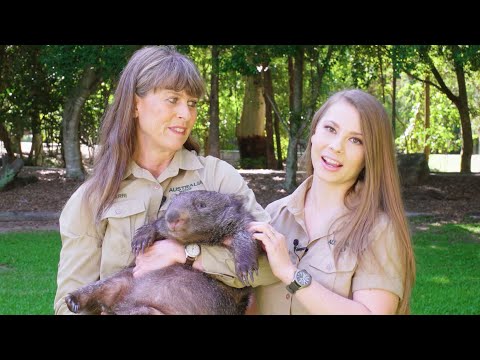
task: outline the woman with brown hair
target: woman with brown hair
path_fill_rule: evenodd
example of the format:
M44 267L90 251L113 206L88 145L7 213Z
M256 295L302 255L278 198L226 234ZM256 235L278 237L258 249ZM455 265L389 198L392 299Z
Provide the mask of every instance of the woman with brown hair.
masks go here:
M131 242L136 230L141 226L157 219L159 212L166 209L173 196L181 192L195 190L208 190L242 195L246 200L246 208L260 221L269 221L269 216L256 201L254 195L238 172L228 163L210 156L198 156L199 147L190 135L197 117L197 102L205 95L204 82L192 61L171 47L149 46L138 50L131 58L121 74L112 102L105 115L100 132L100 150L96 157L92 175L71 197L65 206L60 217L60 231L62 242L57 280L57 290L54 304L55 314L70 314L63 299L67 294L87 284L104 278L124 268L132 262ZM199 254L200 246L191 246L187 249L169 241L162 241L150 246L148 254L137 256L135 272L141 273L152 263L158 267L169 265L156 260L157 244L161 243L163 249L175 245L175 249L181 248L181 256L175 261L193 262Z

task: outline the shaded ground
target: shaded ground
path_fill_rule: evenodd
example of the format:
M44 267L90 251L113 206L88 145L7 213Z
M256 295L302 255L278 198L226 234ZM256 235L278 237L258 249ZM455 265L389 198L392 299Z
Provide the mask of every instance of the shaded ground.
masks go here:
M75 189L81 184L77 181L65 180L65 169L24 167L20 173L14 187L0 193L0 231L36 229L58 229L58 222L56 216ZM420 186L412 186L403 188L406 210L411 214L429 214L441 221L460 221L468 217L474 221L480 221L480 174L465 175L455 174L432 174L426 183ZM258 201L262 206L287 195L282 187L284 179L284 172L280 171L260 170L241 170L240 172L255 193ZM20 214L35 212L42 215L47 220L41 221L2 221L2 213L16 211ZM301 173L298 178L299 184L303 177ZM37 182L32 182L33 176L37 178Z

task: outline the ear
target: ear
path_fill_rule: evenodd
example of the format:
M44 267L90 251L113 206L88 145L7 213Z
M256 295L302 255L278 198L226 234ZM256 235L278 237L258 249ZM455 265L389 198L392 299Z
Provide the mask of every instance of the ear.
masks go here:
M139 117L138 108L138 103L140 98L135 93L134 102L134 117L135 119Z
M232 194L230 196L230 202L232 206L232 207L240 209L241 208L242 208L246 198L240 195Z

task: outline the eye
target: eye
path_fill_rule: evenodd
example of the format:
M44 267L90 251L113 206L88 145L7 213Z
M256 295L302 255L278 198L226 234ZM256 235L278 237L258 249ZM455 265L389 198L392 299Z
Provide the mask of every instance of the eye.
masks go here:
M363 143L359 138L351 138L350 141L355 144L360 145L364 144Z
M173 97L169 98L166 100L173 104L176 104L178 100L178 98L176 97Z
M207 207L206 204L206 203L200 201L200 202L197 203L198 207L201 209L203 209Z
M189 102L187 103L189 107L196 108L197 106L198 101L190 100L191 101L187 101Z
M332 127L328 125L325 125L324 127L327 131L332 133L336 133L336 130Z

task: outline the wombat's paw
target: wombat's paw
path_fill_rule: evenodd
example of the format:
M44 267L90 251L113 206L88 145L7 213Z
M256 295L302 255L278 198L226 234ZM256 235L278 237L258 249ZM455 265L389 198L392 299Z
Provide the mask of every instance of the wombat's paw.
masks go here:
M254 279L254 272L258 275L258 264L255 260L255 262L237 262L236 267L236 272L237 276L240 280L245 286L249 286L253 283ZM250 282L251 279L251 283Z
M155 240L155 233L151 225L144 225L138 229L134 237L131 245L132 247L132 252L137 256L141 252L143 253L148 247L152 245Z
M74 313L78 313L80 309L80 305L78 300L74 295L70 294L65 297L65 301L69 310Z

